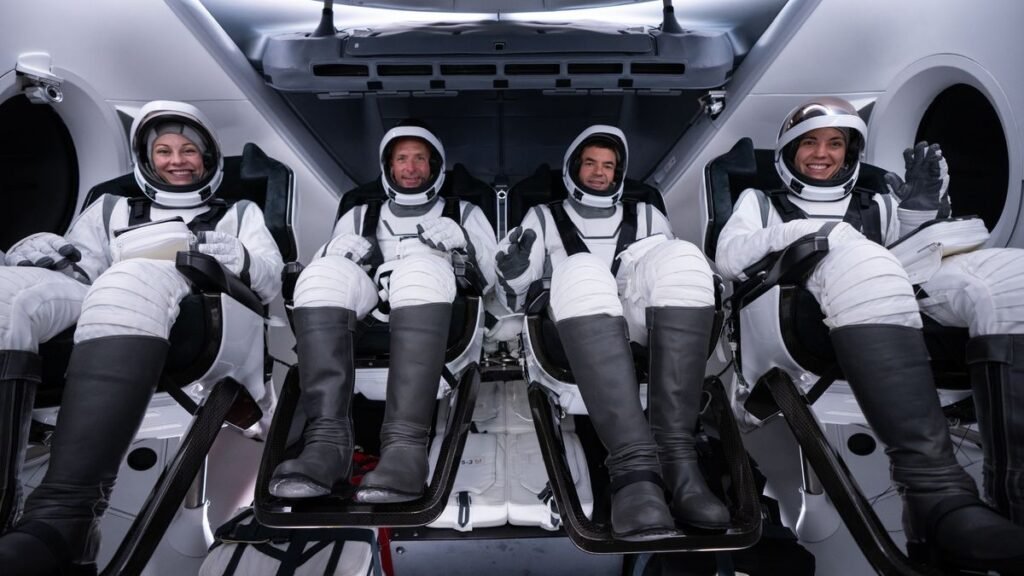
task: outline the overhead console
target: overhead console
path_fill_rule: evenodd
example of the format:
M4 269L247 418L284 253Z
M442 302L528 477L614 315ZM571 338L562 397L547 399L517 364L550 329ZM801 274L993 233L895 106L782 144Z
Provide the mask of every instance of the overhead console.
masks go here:
M629 91L658 93L720 87L727 81L734 65L734 48L725 32L684 30L669 33L649 26L617 27L605 23L573 22L560 23L487 20L475 22L394 24L383 28L345 30L332 34L290 33L269 38L262 57L262 74L273 88L287 92L314 92L323 97L356 97L368 93L404 95L439 94L468 90Z

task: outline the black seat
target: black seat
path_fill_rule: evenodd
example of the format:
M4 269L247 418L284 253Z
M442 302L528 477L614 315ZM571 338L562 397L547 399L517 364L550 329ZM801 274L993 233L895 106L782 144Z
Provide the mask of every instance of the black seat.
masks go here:
M802 285L806 276L827 252L827 238L806 238L752 266L748 280L735 284L730 300L732 331L739 347L737 354L742 358L742 338L739 312L776 287L779 287L778 316L781 338L787 353L806 371L833 379L842 378L819 304ZM712 160L704 170L710 217L705 236L705 253L713 257L717 248L718 236L732 212L734 204L744 189L753 188L767 191L781 189L782 183L775 169L773 150L754 149L750 138L743 138L736 143L730 151ZM968 336L966 329L943 327L929 317L922 315L926 343L931 354L937 384L940 388L963 390L970 389L965 353ZM873 191L878 194L888 194L884 181L885 170L862 162L856 187ZM756 386L757 376L749 377L749 370L744 370L743 375ZM825 390L824 381L812 401ZM756 398L763 399L765 395L756 393ZM742 367L742 359L736 363Z
M760 514L752 472L745 454L737 425L728 407L720 381L713 377L704 383L710 409L705 411L706 424L719 431L729 462L724 499L730 507L734 525L722 534L691 534L649 542L626 542L612 538L610 523L607 518L588 519L584 512L567 464L558 421L566 413L586 414L578 393L563 393L576 387L575 381L547 304L548 278L533 284L527 299L527 316L524 336L525 376L530 387L529 398L534 422L551 485L570 539L583 550L594 553L625 553L740 549L751 546L760 538ZM567 194L560 171L542 165L531 176L512 187L509 192L509 227L518 225L533 206L566 198ZM648 203L664 213L663 197L654 187L628 178L625 182L624 199ZM639 383L647 383L647 350L633 343L635 367ZM720 305L713 336L709 344L709 353L714 347L721 325ZM597 461L599 454L587 453L588 460Z
M261 524L276 527L320 526L422 526L434 521L443 511L454 482L469 426L480 376L479 364L482 347L483 327L480 276L472 262L455 259L454 263L458 287L449 332L444 378L451 394L448 401L452 404L437 466L423 496L415 501L395 504L359 504L349 499L356 487L348 486L327 497L302 500L281 499L269 494L269 483L275 467L290 456L289 435L293 428L294 413L299 401L299 380L295 367L290 370L285 382L261 465L257 486L255 513ZM390 362L389 343L389 325L369 315L358 324L355 341L356 391L373 400L384 400L385 391L381 377L372 378L370 388L364 385L360 373L387 368ZM446 174L441 196L450 201L465 200L481 208L494 206L493 191L488 185L475 178L459 163ZM380 178L342 194L335 222L355 206L387 201ZM285 295L286 308L291 306L294 284L303 267L298 263L286 264Z
M881 574L936 574L937 568L915 564L896 546L839 455L831 445L811 407L833 381L842 378L819 304L802 285L807 276L828 251L828 240L826 235L811 235L754 265L748 280L736 283L729 301L731 315L727 321L736 350L734 356L736 370L753 385L744 403L745 410L761 421L781 412L794 434L806 462L810 466L867 560ZM782 185L774 166L773 151L755 150L749 138L742 138L728 152L712 160L705 169L705 186L710 214L705 239L706 254L715 254L719 234L732 213L734 203L745 189L778 190ZM818 376L818 381L805 393L796 386L792 376L780 367L753 367L746 366L741 326L752 326L741 318L748 307L765 305L762 298L772 300L766 305L776 306L780 340L784 349L802 370ZM956 388L969 388L965 364L966 330L944 328L925 317L925 338L934 359L941 358L934 366L937 383ZM862 162L857 186L887 194L883 178L885 170ZM757 345L764 345L763 334L758 334Z
M179 445L178 451L161 475L124 539L102 574L137 574L142 572L204 465L206 457L223 424L228 422L242 429L249 428L260 419L262 412L243 386L231 377L216 379L209 394L198 403L182 391L184 387L219 370L217 365L224 340L225 314L248 314L256 316L261 325L267 313L259 297L246 285L210 256L194 252L180 252L176 261L177 268L193 284L193 293L181 301L179 316L170 332L170 348L158 389L174 397L193 417L192 423ZM296 253L291 221L292 173L287 166L265 155L257 145L250 143L245 145L242 156L224 157L224 178L216 196L231 204L243 199L252 201L263 210L266 224L285 259L294 257ZM64 374L71 351L73 327L40 346L43 368L42 381L36 404L37 409L57 406L64 386ZM132 198L142 196L132 173L95 185L86 196L85 207L107 194ZM239 312L237 306L225 304L227 299L240 304L248 312ZM261 370L268 379L270 366L265 364Z

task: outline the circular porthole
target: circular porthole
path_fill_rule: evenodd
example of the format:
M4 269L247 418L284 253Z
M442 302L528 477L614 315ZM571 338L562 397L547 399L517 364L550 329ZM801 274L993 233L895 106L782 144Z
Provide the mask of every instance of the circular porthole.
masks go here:
M990 232L989 246L1007 246L1016 226L1022 203L1018 187L1024 173L1024 166L1010 159L1021 158L1023 146L1014 120L1010 101L991 72L976 60L953 54L936 54L918 60L897 74L875 102L869 120L869 134L865 161L902 174L904 170L902 151L921 139L940 143L948 160L950 175L950 193L955 215L977 215L983 219Z
M3 204L0 214L0 250L6 250L16 241L32 233L44 231L62 234L71 222L76 206L79 176L76 152L68 129L60 117L48 104L32 104L24 95L15 95L0 104L0 131L4 136L0 141L0 200Z
M966 84L956 84L940 92L926 110L919 125L915 140L940 143L951 171L949 192L954 215L976 215L982 218L990 231L996 226L1005 206L1008 187L1009 170L1007 143L997 113L987 98L975 88Z

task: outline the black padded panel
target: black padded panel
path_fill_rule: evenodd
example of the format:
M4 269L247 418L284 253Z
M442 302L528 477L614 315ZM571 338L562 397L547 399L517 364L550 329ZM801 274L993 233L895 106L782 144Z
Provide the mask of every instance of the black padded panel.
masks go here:
M510 229L520 224L531 207L566 198L568 194L563 181L561 170L552 169L546 164L542 164L527 178L518 182L510 188L508 195L508 228ZM640 181L626 178L623 198L651 204L665 215L666 211L663 197L657 189Z
M450 170L445 173L445 181L441 191L441 196L445 198L455 198L466 201L475 205L483 211L492 228L496 230L496 204L494 190L486 183L472 176L463 164L455 164ZM363 204L374 199L383 201L387 198L379 175L367 183L352 189L342 195L335 218L335 222L355 206Z
M263 210L266 224L279 248L285 261L295 260L297 256L296 245L292 228L290 211L292 171L285 165L265 155L259 147L252 143L246 143L242 156L229 156L224 158L224 178L215 196L224 200L230 205L242 199L252 201ZM142 195L132 172L96 185L87 194L84 206L88 206L104 194L128 197L137 197Z

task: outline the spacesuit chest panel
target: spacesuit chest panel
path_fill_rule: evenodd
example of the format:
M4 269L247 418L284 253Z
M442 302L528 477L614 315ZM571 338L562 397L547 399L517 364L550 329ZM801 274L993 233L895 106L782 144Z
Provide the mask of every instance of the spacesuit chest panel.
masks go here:
M227 212L228 208L227 203L220 199L214 199L199 207L182 209L166 209L153 206L153 202L147 198L129 198L128 203L128 227L174 217L181 217L193 233L204 231L214 231L217 225Z
M879 207L872 193L856 188L852 193L837 201L831 202L819 202L811 201L783 192L770 192L770 199L784 222L800 218L831 221L844 221L863 233L867 238L879 244L883 244L882 221Z
M441 218L444 202L437 202L424 214L404 217L394 214L388 202L381 206L376 235L384 261L389 261L398 257L398 245L404 239L415 239L417 235L417 225L425 220Z
M636 205L623 203L616 206L614 214L604 218L584 218L570 205L559 203L551 203L549 207L554 225L565 251L563 257L584 251L592 253L608 264L613 273L617 272L618 262L614 257L637 238L637 214Z

